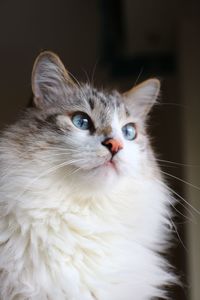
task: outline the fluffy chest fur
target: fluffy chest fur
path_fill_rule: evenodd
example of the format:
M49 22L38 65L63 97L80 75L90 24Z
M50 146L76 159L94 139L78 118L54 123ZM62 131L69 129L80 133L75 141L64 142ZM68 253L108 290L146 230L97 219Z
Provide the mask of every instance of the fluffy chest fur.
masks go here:
M6 216L1 218L0 226L1 232L0 238L1 242L1 258L0 266L4 270L1 274L3 285L1 298L6 299L3 295L9 295L10 299L15 299L15 293L19 294L19 299L106 299L128 299L150 299L151 295L164 295L159 287L172 279L166 268L166 263L156 252L161 251L166 247L168 224L168 195L162 187L151 179L141 182L135 182L131 179L116 187L109 193L99 193L91 195L90 189L84 191L84 196L80 191L70 190L67 184L62 186L61 181L54 177L40 180L40 188L24 192L24 184L23 189L15 186L15 190L10 189L8 197L11 201L20 195L20 202L9 208L10 212ZM6 289L11 279L14 284L13 292ZM24 182L28 187L28 180L24 178Z

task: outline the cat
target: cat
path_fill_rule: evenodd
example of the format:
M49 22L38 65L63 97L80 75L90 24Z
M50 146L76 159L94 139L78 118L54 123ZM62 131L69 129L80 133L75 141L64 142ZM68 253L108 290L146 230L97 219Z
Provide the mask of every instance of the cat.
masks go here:
M137 85L127 92L122 94L116 91L98 90L88 84L81 84L73 80L57 55L49 51L44 51L36 58L32 73L32 86L34 107L26 109L16 123L7 127L2 133L0 139L0 300L144 300L168 297L164 287L176 281L170 266L162 255L168 247L171 237L171 229L170 222L171 214L170 204L174 201L161 174L146 131L148 115L158 96L160 88L159 80L152 78Z

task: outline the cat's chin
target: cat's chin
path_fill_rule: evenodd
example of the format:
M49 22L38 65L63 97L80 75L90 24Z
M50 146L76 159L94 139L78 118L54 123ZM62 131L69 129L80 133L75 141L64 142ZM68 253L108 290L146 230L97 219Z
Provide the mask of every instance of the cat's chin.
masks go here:
M109 160L108 160L102 164L99 165L95 167L90 169L90 172L100 176L106 176L117 177L121 175L120 173L119 164L115 161L111 159Z
M108 161L90 170L88 175L89 175L91 179L90 182L92 181L93 183L97 182L98 184L98 186L102 185L105 189L107 185L108 186L109 186L118 182L122 176L118 165L115 161L111 160Z
M111 159L107 161L102 164L99 165L93 168L90 169L93 170L108 172L116 172L118 175L119 169L118 171L117 163L113 160Z
M81 188L85 188L93 190L98 190L105 191L108 187L110 190L110 187L116 185L117 182L121 180L122 175L119 168L118 163L115 161L109 160L105 162L96 166L92 166L91 168L83 169L78 172L74 174L76 178L75 177L76 184L80 185Z

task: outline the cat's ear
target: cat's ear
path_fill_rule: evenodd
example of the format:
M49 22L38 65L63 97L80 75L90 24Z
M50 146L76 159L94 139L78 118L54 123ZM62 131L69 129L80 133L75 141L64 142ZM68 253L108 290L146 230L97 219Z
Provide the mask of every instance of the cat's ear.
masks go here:
M65 95L67 88L73 85L73 82L66 70L63 64L57 55L52 52L48 51L43 51L36 59L33 67L32 76L32 89L34 96L34 102L37 107L41 109L51 105L52 103L56 101L61 97Z
M154 79L149 79L134 87L130 90L127 92L123 94L125 101L130 110L139 118L145 118L155 103L159 93L160 89L160 81L157 79L152 78Z

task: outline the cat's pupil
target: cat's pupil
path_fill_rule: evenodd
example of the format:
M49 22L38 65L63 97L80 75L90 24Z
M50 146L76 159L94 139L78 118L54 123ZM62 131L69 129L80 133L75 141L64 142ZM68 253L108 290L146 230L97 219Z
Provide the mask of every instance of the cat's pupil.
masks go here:
M77 120L77 125L80 127L87 127L88 121L87 119L81 119L81 118Z

